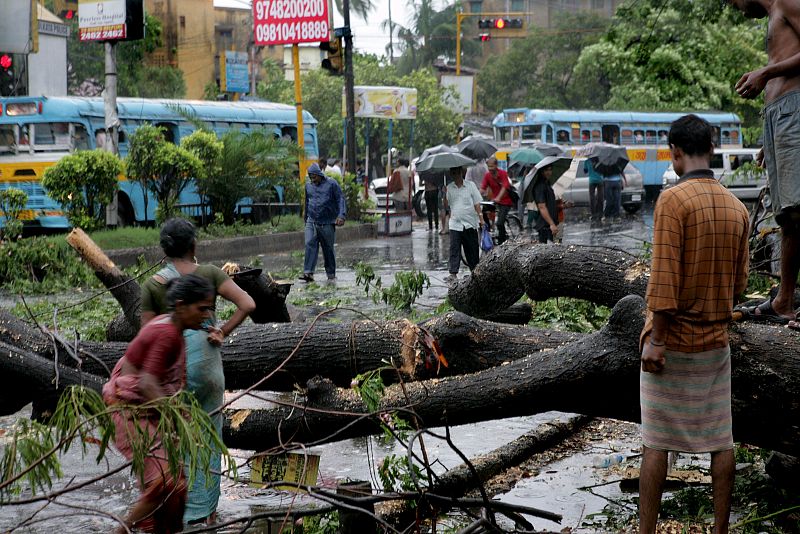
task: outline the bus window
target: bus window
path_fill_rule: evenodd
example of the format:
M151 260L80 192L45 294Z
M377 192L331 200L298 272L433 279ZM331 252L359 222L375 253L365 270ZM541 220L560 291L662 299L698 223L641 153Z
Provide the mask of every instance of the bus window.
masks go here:
M730 138L731 144L738 144L739 142L739 134L738 130L731 130L730 133Z
M720 154L713 154L710 161L710 168L715 169L722 169L723 167L723 162L722 155Z
M722 138L721 140L724 146L731 143L730 131L728 130L722 130Z
M126 143L128 141L126 132L124 130L120 129L118 131L118 144L120 145Z
M634 143L637 144L644 144L645 141L644 132L643 130L635 130L634 133Z
M17 144L16 139L16 127L13 125L0 125L0 151L6 151L13 152Z
M559 143L569 143L570 141L570 134L568 130L562 129L557 131L557 137L556 141Z
M542 129L540 125L532 125L530 126L522 126L522 139L525 140L539 142L541 141L541 131Z
M615 144L619 144L620 136L620 131L618 126L614 125L602 125L602 140L607 143Z
M629 129L624 129L622 130L621 131L621 144L633 144L634 140L633 131Z
M176 142L176 125L172 123L161 122L163 123L155 123L154 126L162 128L162 132L166 141L175 144Z
M602 139L602 135L600 130L592 130L591 137L592 141L594 142L601 141Z
M658 140L659 144L664 143L664 144L668 143L668 131L666 130L658 130Z
M289 138L288 139L294 142L297 142L297 131L296 127L292 126L281 126L281 137L285 139Z
M95 134L95 149L104 149L106 144L106 132L103 130L97 130Z
M713 126L714 134L714 139L713 137L714 144L717 148L721 146L721 131L720 127L716 126Z
M235 123L231 123L231 129L233 130L240 131L244 129L245 127L246 126L242 123L234 122Z
M646 130L645 139L647 144L656 144L656 140L657 138L656 134L656 130Z
M510 128L508 127L499 127L501 128L497 128L497 130L499 134L499 140L502 141L508 141L510 138Z
M553 133L553 127L548 125L549 126L546 126L544 142L549 143L550 143L554 142Z
M226 133L230 128L230 123L228 122L222 121L218 121L214 123L214 126L215 130L221 133Z
M88 150L91 148L89 144L88 132L85 127L81 124L72 124L73 128L72 145L73 150Z
M581 133L581 142L584 143L588 143L591 139L591 134L589 130L582 130Z
M19 145L24 145L29 146L29 125L26 124L19 127Z
M69 136L69 123L57 122L59 123L39 123L32 125L34 133L34 147L44 146L55 147L64 147L69 146L70 137Z

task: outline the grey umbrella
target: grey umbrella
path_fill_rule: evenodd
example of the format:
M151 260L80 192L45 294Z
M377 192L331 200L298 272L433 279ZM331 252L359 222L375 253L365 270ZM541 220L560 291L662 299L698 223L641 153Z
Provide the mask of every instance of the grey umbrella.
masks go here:
M533 193L534 185L541 170L548 166L552 167L553 172L550 178L551 185L555 183L569 168L572 158L555 156L547 156L538 163L520 182L518 186L518 192L521 199L525 203L534 201ZM570 185L566 183L566 188Z
M456 152L441 152L443 153L433 154L420 159L417 163L416 169L419 173L435 170L444 170L457 167L464 167L471 166L475 164L474 160Z
M428 156L435 154L446 153L451 153L458 152L457 148L444 144L440 144L435 146L427 148L419 155L418 163L420 162Z
M579 154L586 157L590 161L593 166L595 171L605 176L610 176L623 173L625 168L629 161L626 149L621 146L597 142L599 143L591 143L581 148Z
M468 157L478 160L485 159L493 155L497 151L497 147L490 139L473 136L468 136L459 143L456 146L460 153Z

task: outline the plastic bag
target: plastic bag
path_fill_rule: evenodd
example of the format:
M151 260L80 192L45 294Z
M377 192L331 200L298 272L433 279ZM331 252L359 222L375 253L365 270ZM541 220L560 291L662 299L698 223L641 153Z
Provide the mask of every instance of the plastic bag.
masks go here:
M491 234L487 226L484 225L481 232L480 246L482 250L487 251L491 250L493 247L493 242Z

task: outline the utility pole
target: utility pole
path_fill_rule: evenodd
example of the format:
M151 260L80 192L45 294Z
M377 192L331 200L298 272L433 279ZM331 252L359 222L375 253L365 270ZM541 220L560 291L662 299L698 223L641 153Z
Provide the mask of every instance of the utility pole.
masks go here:
M393 27L391 9L391 0L388 0L388 17L390 34L389 37L389 59L390 65L393 64Z
M343 0L344 33L345 49L345 89L346 111L346 156L345 171L355 172L356 166L356 156L357 152L356 147L357 142L355 132L354 78L353 63L353 38L350 25L350 0Z
M103 92L104 100L105 130L105 140L104 149L118 156L118 127L119 123L116 106L117 102L117 74L116 51L116 41L105 41L105 87ZM106 206L106 225L111 226L118 226L118 206L116 195L113 201Z

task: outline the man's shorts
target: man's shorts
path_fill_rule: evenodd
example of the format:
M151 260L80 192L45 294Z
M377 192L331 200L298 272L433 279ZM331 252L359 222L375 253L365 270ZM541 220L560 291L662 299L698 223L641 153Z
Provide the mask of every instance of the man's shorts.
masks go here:
M796 218L800 212L800 91L790 91L764 107L764 152L767 168L771 201L776 220L782 226L790 224L798 225Z

